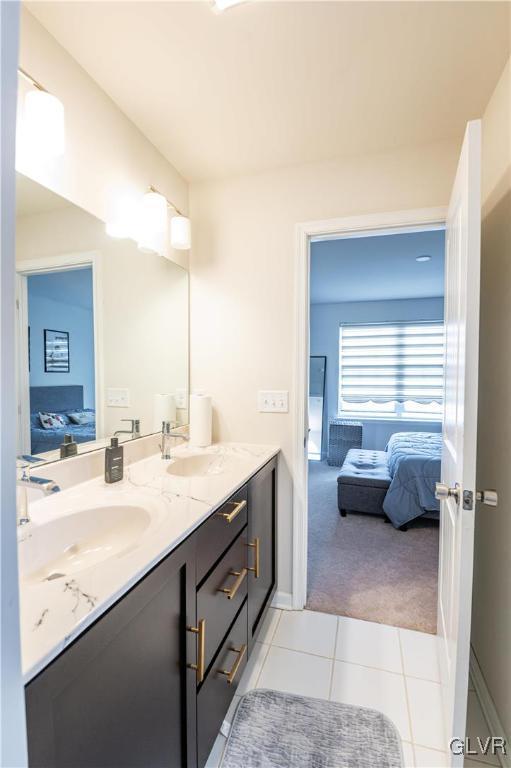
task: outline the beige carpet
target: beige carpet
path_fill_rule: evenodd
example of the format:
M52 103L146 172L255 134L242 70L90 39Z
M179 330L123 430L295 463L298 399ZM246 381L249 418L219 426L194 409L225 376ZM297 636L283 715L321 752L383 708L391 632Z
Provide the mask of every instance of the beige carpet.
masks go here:
M411 524L406 532L397 531L381 517L359 514L350 514L345 518L340 517L337 506L337 482L338 468L329 466L324 462L309 462L308 609L433 633L436 632L438 548L438 526L436 522L422 519Z

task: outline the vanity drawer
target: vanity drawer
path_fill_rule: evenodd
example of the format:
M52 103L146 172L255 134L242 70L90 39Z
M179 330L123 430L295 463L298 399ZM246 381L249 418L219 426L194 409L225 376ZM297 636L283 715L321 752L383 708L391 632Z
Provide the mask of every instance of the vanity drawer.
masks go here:
M197 723L198 727L197 740L197 754L198 768L202 768L205 764L247 663L248 622L247 611L247 604L245 603L212 665L211 669L198 693L197 700Z
M201 581L218 559L238 535L247 523L247 509L248 487L244 486L226 502L198 529L197 538L197 584Z
M217 650L220 643L246 597L248 580L246 533L246 528L234 542L197 592L197 618L205 620L205 656L204 667L207 669Z

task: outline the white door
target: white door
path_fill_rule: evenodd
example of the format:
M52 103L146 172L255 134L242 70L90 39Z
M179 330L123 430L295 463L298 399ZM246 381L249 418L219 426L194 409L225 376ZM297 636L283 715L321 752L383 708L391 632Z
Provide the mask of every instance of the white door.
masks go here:
M436 487L441 501L438 631L443 702L447 744L455 737L464 738L468 686L473 562L477 419L480 258L480 224L481 122L468 122L448 211L446 233L445 319L446 329L445 416L443 435L442 483ZM451 766L463 766L463 756L451 755Z

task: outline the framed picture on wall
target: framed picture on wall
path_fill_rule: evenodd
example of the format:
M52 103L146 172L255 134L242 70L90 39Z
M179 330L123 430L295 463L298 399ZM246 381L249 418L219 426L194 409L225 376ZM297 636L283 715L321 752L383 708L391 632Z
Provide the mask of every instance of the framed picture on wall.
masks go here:
M44 329L44 356L45 372L66 373L70 372L69 343L69 333L64 331L60 331L49 329Z

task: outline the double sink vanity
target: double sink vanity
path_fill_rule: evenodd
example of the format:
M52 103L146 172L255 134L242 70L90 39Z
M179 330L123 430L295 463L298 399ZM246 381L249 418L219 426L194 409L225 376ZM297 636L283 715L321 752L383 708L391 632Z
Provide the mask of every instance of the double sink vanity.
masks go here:
M157 251L140 250L132 238L110 238L104 222L21 173L17 175L16 265L18 319L16 340L17 362L18 547L22 659L25 686L29 768L201 768L205 764L253 647L276 587L277 448L220 442L205 448L192 447L185 437L193 438L189 404L189 277L187 268Z
M162 461L159 452L127 465L122 481L109 486L99 476L30 503L30 523L20 528L19 555L23 667L26 690L29 766L65 768L204 766L249 657L276 587L277 448L237 444L217 444L203 450L182 445L174 450L171 461ZM51 478L52 463L43 469ZM63 463L83 462L83 456Z

